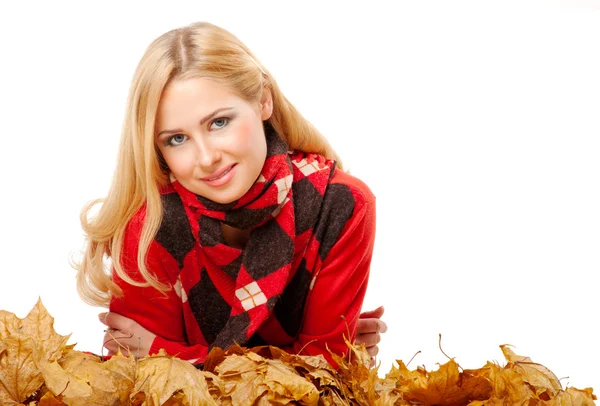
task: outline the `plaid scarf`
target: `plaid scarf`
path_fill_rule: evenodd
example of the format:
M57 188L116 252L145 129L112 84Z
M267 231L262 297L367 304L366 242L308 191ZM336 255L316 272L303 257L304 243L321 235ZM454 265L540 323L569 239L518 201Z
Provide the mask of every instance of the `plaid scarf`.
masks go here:
M174 179L172 185L185 211L197 248L196 258L202 266L200 273L191 284L181 275L183 288L188 290L187 299L204 338L210 347L227 348L234 344L246 345L265 321L274 314L286 332L293 337L300 327L301 315L282 314L275 308L283 296L286 303L278 308L288 308L291 301L302 310L309 287L303 282L304 292L290 292L289 285L299 285L294 277L298 267L306 268L304 262L291 264L296 252L306 257L307 251L318 249L318 245L312 244L315 226L320 213L324 195L334 171L335 162L315 154L298 153L289 155L286 144L276 133L270 125L266 123L267 156L260 176L247 193L238 200L228 204L219 204L190 192ZM245 248L241 250L227 245L224 240L221 223L240 229L250 230L249 239Z

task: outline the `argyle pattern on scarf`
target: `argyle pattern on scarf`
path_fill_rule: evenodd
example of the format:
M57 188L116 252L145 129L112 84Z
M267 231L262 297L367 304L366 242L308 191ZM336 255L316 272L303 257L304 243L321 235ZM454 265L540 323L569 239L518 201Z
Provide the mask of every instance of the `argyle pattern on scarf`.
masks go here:
M340 194L349 198L346 211L333 218L329 230L315 230L323 207L324 197L335 168L335 162L316 154L288 153L287 145L267 123L265 130L267 145L267 157L260 176L248 192L237 201L227 204L219 204L194 194L175 180L162 195L165 216L155 240L177 261L181 272L175 288L184 306L184 317L194 317L198 331L188 331L188 342L206 342L209 347L227 348L234 344L245 345L256 345L261 342L259 331L263 323L279 323L282 333L281 342L297 335L301 325L303 308L320 264L325 258L342 228L351 215L354 202L350 193ZM223 237L221 222L238 229L251 229L246 247L242 250L227 245Z

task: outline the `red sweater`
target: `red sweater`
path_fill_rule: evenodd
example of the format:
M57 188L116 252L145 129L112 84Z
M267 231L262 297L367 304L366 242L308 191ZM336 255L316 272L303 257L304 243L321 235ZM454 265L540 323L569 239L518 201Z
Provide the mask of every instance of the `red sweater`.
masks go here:
M258 329L258 333L248 345L268 344L278 346L289 352L310 355L322 354L332 363L327 348L336 354L346 354L348 350L343 338L350 334L350 341L354 340L358 318L366 290L375 234L375 197L363 182L344 172L336 169L324 198L329 202L319 217L317 228L323 229L321 245L327 240L328 224L340 221L340 213L348 212L341 229L336 232L335 239L326 244L330 249L323 261L315 251L314 258L303 257L304 252L295 253L292 268L296 269L306 263L317 263L318 271L314 273L307 292L301 297L296 293L286 299L298 314L289 316L297 326L297 333L293 336L271 317ZM110 310L134 320L157 336L150 349L150 355L163 348L171 355L197 363L203 363L210 346L199 331L197 322L187 302L190 292L184 282L193 274L196 281L203 264L187 260L181 266L156 238L150 244L147 256L147 267L160 281L174 288L162 293L151 287L138 287L127 284L114 273L112 278L123 290L124 296L111 299ZM122 251L122 264L126 272L135 280L142 280L137 268L138 245L146 210L142 207L134 216L126 227ZM349 199L353 199L353 208L348 209Z

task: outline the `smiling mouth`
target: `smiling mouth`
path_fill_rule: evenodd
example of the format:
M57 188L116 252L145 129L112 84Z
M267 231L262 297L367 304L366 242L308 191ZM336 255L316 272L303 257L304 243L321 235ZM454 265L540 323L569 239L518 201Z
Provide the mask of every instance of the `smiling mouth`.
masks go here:
M223 177L229 173L233 168L235 165L236 164L232 165L227 169L221 173L216 176L208 178L203 178L203 180L210 181L214 181L219 179Z

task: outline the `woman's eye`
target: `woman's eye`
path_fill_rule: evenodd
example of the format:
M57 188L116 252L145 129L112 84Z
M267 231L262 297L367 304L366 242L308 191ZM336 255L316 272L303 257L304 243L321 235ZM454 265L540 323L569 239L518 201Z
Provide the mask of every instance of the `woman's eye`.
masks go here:
M169 144L167 145L176 146L182 144L187 138L185 135L181 134L176 134L169 138L167 143Z
M218 118L212 121L211 128L212 129L219 129L224 127L228 124L229 120L229 118L223 118L225 117L221 118Z

